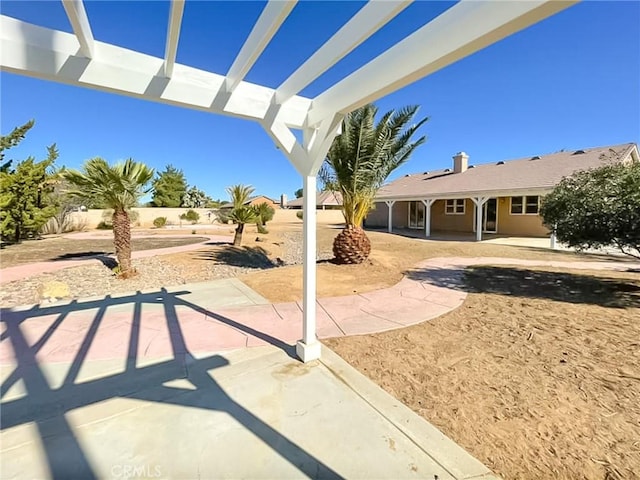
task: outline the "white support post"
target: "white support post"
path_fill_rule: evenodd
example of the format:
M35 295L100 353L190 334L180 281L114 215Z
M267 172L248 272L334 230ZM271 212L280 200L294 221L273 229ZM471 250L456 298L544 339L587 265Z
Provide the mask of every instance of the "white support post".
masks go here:
M425 207L425 235L428 239L431 235L431 207L435 201L435 199L423 199L422 202Z
M476 227L476 241L482 241L482 231L483 205L488 201L489 197L476 197L471 199L476 206L476 217L475 221Z
M554 227L552 231L551 230L550 243L550 248L555 250L557 248L556 245L557 240L556 237L555 228L555 224Z
M303 319L303 339L297 342L296 352L299 357L304 363L320 358L321 346L316 337L316 176L304 176L303 193Z
M394 205L396 201L395 200L391 200L389 201L385 201L385 202L388 207L388 233L392 233L392 223L393 205Z

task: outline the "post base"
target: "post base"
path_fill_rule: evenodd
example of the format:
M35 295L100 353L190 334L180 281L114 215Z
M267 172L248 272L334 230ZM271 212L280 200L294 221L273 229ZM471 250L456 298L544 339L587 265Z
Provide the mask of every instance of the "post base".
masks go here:
M320 342L316 341L310 344L306 344L301 340L296 343L296 353L299 358L305 363L315 360L319 359L321 355L321 346Z

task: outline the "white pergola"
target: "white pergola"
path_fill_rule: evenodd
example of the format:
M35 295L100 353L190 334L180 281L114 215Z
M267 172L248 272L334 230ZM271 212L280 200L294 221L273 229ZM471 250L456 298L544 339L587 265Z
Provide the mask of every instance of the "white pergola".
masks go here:
M296 1L269 0L226 75L210 72L176 63L185 0L171 0L164 59L95 40L82 0L61 0L73 29L73 34L33 25L4 15L0 15L0 67L2 71L135 97L157 102L255 121L259 123L304 179L304 205L303 332L296 348L298 356L306 362L320 357L320 345L316 336L316 214L315 203L316 177L334 137L339 134L344 115L422 78L574 4L578 0L530 0L488 1L462 0L380 55L313 98L302 97L297 94L411 4L410 0L380 0L367 3L276 89L244 81L245 77L296 5ZM293 133L294 128L302 131L302 143Z

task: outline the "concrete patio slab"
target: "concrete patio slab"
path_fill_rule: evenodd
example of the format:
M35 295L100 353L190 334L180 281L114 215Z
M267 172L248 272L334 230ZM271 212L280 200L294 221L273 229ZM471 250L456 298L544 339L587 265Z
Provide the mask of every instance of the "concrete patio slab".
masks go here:
M388 479L429 478L450 479L491 478L489 470L427 422L395 400L329 350L323 351L323 361L303 365L278 348L270 346L193 358L182 367L174 359L139 369L125 369L119 363L87 362L84 376L40 396L27 404L24 397L4 401L2 412L3 425L1 454L1 478L126 478L201 478L212 479L239 478L317 478ZM25 374L28 397L32 396L31 388L38 383L42 366L34 365ZM48 377L66 378L74 364L58 363L49 367Z

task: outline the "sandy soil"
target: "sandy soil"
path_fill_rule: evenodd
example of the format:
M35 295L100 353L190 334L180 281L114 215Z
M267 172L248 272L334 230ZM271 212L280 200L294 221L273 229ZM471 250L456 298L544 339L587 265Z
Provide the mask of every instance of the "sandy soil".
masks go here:
M466 274L469 295L462 307L438 319L408 328L380 334L327 340L326 344L393 395L439 428L505 479L631 479L640 476L640 303L640 275L631 273L533 270L504 267L475 267Z
M318 297L346 295L371 291L390 286L400 281L404 273L411 269L418 262L428 258L457 256L464 257L486 256L566 261L593 260L611 260L611 257L579 254L526 247L517 247L461 241L431 241L400 236L377 231L367 232L372 244L372 253L368 261L360 265L345 266L324 262L319 263L317 271ZM238 278L272 302L282 302L302 299L302 266L298 265L269 270L259 271ZM291 225L284 228L277 226L266 236L267 242L255 243L255 235L247 235L246 246L259 246L275 257L281 255L279 235L299 226ZM339 227L330 225L319 225L317 232L319 250L330 250L334 238L339 231Z

